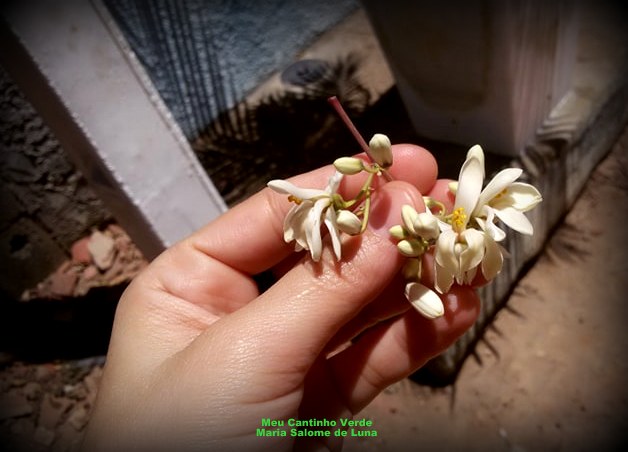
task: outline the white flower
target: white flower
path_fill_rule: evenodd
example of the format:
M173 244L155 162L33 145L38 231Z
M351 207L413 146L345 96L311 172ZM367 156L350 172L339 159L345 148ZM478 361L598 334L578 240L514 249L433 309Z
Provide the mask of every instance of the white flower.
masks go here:
M495 254L485 254L486 242L486 234L475 229L465 229L461 230L444 228L437 241L436 246L435 264L436 272L435 288L442 293L448 292L454 280L459 284L470 283L477 274L477 268L479 264L488 265L492 273L496 264ZM498 270L501 269L501 262Z
M436 289L441 292L448 291L454 280L460 284L470 282L475 277L480 262L483 276L489 280L498 274L503 264L503 255L497 242L504 239L506 233L494 224L495 216L513 229L524 234L533 234L532 225L523 213L537 205L543 199L537 189L529 184L513 182L522 174L522 169L508 168L501 171L482 189L484 177L484 155L480 145L475 145L469 151L460 172L451 224L440 222L441 232L436 244ZM478 225L481 230L467 228L470 221Z
M474 146L474 152L469 151L466 159L461 169L454 207L451 219L451 225L440 221L441 233L436 242L435 265L436 272L435 287L439 292L444 293L448 291L453 283L454 279L460 284L470 282L475 276L477 272L477 267L485 256L484 233L474 229L467 229L469 218L468 213L473 212L482 187L484 167L483 162Z
M472 214L477 217L488 217L491 210L506 225L518 232L529 235L533 235L533 226L523 213L533 208L542 201L542 196L534 186L525 183L513 182L522 175L522 170L518 168L508 168L499 172L487 185L481 193Z
M425 286L417 282L411 282L406 285L405 291L405 295L412 305L416 309L425 317L429 319L433 319L442 316L444 313L444 306L440 298L436 293Z
M322 252L321 221L325 224L330 234L333 249L337 259L341 260L341 247L336 214L333 204L334 198L343 176L340 172L335 172L329 181L325 190L300 188L291 183L284 180L275 180L268 182L268 186L276 192L289 195L289 199L297 204L289 210L284 222L284 240L288 243L296 240L295 251L309 250L312 258L315 262L319 262Z

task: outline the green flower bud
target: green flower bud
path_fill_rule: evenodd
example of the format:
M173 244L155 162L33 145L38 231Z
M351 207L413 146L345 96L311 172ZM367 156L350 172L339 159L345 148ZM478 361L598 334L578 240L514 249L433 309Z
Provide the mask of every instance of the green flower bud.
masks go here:
M440 231L436 217L428 213L424 212L417 215L414 220L413 224L415 233L421 237L426 240L436 239L440 235Z
M339 230L346 233L350 235L355 235L359 234L361 230L362 224L361 220L353 213L347 210L341 210L337 212L336 224Z
M382 134L375 134L369 142L370 156L374 161L376 163L385 169L391 166L393 162L393 157L391 143L388 137Z
M411 206L406 204L402 206L401 216L402 216L403 225L411 234L415 234L414 227L414 223L418 216L418 214L415 209Z
M422 266L420 258L415 259L408 259L404 265L402 269L402 273L405 279L409 281L419 281L421 276L421 268Z
M407 233L403 226L399 225L395 225L389 229L389 232L392 237L398 240L401 240L407 238Z
M345 175L352 175L356 174L360 172L364 169L364 162L360 159L352 157L342 157L335 160L333 164L337 170L341 173Z
M406 297L417 311L418 310L420 314L429 319L432 319L440 317L444 314L444 306L439 296L433 291L419 283L415 282L411 282L406 285L405 292Z
M397 246L398 249L401 254L407 257L417 257L423 254L425 250L422 242L415 240L409 239L411 240L403 240L398 243Z

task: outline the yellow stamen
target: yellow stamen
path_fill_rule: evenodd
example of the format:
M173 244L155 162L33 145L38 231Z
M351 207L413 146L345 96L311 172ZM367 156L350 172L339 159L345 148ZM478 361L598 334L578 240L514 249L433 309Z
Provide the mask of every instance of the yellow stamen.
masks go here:
M301 204L303 200L293 195L290 195L289 194L288 199L290 202L294 202L295 204L300 205Z
M459 207L453 211L451 219L452 229L457 233L461 233L464 229L466 222L467 216L463 207Z
M506 188L501 191L501 192L496 195L495 195L493 199L496 200L506 195L508 191L507 188Z

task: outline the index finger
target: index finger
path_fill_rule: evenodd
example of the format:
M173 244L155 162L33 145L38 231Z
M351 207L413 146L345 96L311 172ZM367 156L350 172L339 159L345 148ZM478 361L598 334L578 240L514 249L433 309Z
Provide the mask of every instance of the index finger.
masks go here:
M183 242L183 246L190 246L245 274L253 275L271 268L284 259L292 252L294 246L283 241L283 223L285 215L291 206L284 196L275 193L268 189L264 189L191 236ZM415 186L422 193L426 193L436 184L437 166L434 157L424 148L409 144L393 145L394 165L388 170L395 179L405 181ZM323 188L334 171L334 167L330 165L290 179L295 185L311 188ZM361 177L346 177L340 192L353 193L360 188L362 181Z

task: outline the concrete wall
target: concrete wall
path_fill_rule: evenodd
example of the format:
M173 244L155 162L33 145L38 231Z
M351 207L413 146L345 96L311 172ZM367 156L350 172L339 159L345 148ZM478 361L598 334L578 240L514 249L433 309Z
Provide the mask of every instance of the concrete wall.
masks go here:
M106 4L178 124L189 140L193 138L222 112L231 107L270 75L293 61L303 49L319 35L357 9L357 0L267 0L260 2L205 0L143 2L131 0L106 0ZM0 293L15 298L42 280L65 259L73 242L88 232L91 227L112 217L68 158L54 135L4 70L0 67L0 130L2 134L0 159Z
M23 290L35 284L64 260L72 243L86 233L90 227L109 218L109 214L67 157L53 134L0 65L0 180L0 291L17 298Z

